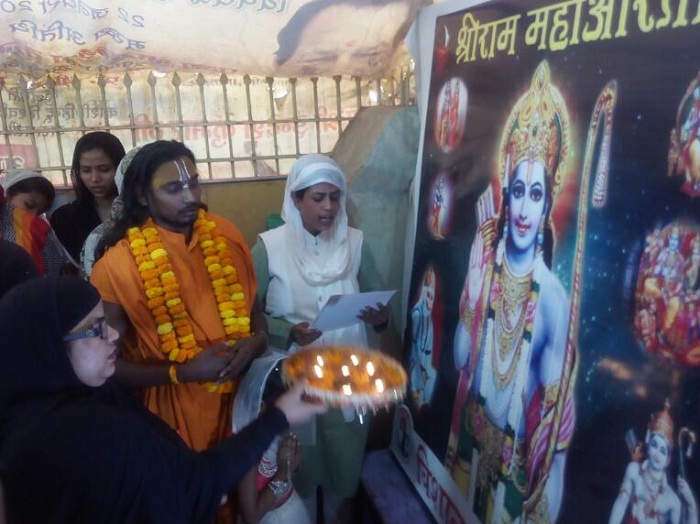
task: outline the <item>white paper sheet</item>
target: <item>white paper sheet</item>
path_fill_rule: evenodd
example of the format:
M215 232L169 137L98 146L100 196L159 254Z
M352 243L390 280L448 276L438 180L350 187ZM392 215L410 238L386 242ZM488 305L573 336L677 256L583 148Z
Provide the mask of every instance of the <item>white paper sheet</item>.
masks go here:
M341 295L332 295L321 310L311 326L322 331L336 329L348 326L361 321L357 316L359 315L361 310L369 306L376 308L378 303L386 305L395 292L395 290L387 290Z

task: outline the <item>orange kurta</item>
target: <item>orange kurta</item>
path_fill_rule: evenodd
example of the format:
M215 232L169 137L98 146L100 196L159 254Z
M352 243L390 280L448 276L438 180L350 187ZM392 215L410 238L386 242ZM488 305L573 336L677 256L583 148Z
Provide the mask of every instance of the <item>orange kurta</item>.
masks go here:
M162 353L154 319L148 306L144 286L126 239L122 239L105 254L94 266L90 281L99 291L104 301L121 305L131 323L123 340L124 358L143 363L166 362L168 357ZM192 449L202 450L223 439L230 430L232 400L233 394L210 393L199 383L155 386L142 390L142 398L148 408L174 428ZM174 269L180 288L180 295L187 309L198 345L203 348L224 342L226 339L202 253L197 233L193 232L191 242L187 246L183 235L156 226ZM207 218L215 222L221 235L227 239L240 282L243 287L249 315L257 292L251 254L239 230L223 217L207 213Z

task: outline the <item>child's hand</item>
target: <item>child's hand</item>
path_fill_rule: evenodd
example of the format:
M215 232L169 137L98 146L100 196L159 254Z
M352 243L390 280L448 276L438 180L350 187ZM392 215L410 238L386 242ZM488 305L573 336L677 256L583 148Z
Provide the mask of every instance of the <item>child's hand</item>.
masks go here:
M277 459L278 471L278 475L285 479L299 467L301 455L300 450L300 445L298 439L295 434L289 432L283 436L280 442Z

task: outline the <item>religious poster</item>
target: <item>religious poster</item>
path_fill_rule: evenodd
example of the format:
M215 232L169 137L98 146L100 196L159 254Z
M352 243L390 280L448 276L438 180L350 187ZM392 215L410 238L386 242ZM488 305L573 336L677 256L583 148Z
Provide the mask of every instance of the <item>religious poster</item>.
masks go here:
M568 0L564 2L495 0L483 3L454 3L425 10L420 16L431 25L431 59L422 81L427 92L422 134L419 195L404 344L410 383L406 403L397 412L392 442L394 454L439 522L697 523L700 492L700 459L693 454L700 425L700 3L696 0Z

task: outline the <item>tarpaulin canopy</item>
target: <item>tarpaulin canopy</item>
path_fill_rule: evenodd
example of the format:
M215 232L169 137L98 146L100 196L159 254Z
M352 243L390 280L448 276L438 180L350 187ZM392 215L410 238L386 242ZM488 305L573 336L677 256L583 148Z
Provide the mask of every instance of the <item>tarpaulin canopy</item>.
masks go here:
M94 73L113 70L153 69L163 71L222 71L271 76L328 76L339 74L379 78L391 68L406 32L421 7L432 2L428 0L120 0L0 0L0 72L20 73L36 78L49 73Z

